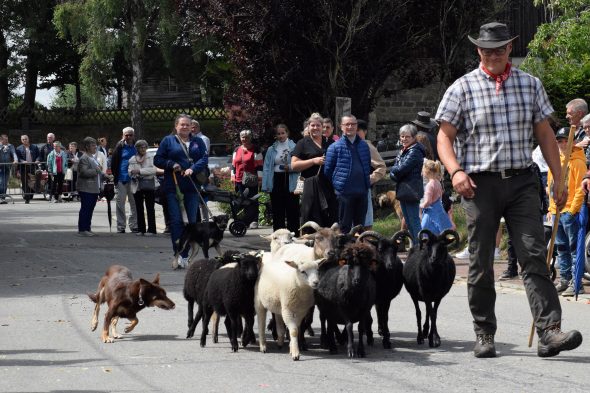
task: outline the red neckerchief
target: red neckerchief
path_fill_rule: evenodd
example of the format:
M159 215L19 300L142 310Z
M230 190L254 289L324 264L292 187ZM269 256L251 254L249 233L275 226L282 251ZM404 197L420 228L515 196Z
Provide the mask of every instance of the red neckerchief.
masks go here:
M485 73L496 81L496 94L499 94L501 88L504 81L507 80L510 75L511 71L511 63L507 63L504 72L498 75L496 75L491 72L482 64L481 63L481 68L483 71Z

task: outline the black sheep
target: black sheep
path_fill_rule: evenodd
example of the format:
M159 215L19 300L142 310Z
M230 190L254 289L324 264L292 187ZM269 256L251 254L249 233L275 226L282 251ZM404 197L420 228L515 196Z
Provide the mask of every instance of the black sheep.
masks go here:
M254 289L258 275L261 262L261 257L246 254L237 257L237 266L233 268L224 268L216 270L211 274L205 290L203 303L204 313L202 334L200 344L203 348L206 344L206 336L208 332L208 326L212 313L215 312L220 316L226 315L225 324L231 344L233 353L238 351L237 337L239 333L241 321L240 317L244 317L245 323L242 339L242 347L254 341L255 337L253 329L255 311L254 306Z
M368 242L375 247L377 262L377 269L373 272L376 284L376 298L375 305L378 323L378 333L383 337L382 342L384 349L391 349L390 333L388 326L388 316L391 302L400 292L403 286L403 263L397 255L398 249L402 246L405 237L411 238L408 231L400 231L394 234L391 239L386 238L378 232L368 231L359 236L358 242ZM371 317L367 326L367 342L372 345L373 335L371 327L372 321Z
M334 337L337 330L337 324L345 324L348 342L347 349L348 357L364 357L365 353L363 341L363 336L371 308L375 301L375 281L369 270L374 267L374 251L371 246L360 243L354 243L346 246L340 255L337 264L333 265L321 274L320 281L315 292L316 303L322 316L326 318L328 323L327 340L330 353L337 353ZM358 322L359 339L356 354L354 348L353 323Z
M183 294L188 303L188 327L187 338L193 337L196 327L203 315L203 302L204 294L208 280L213 272L225 264L233 262L233 258L240 253L234 250L228 250L220 257L209 259L201 259L191 263L186 272L183 291ZM194 302L199 306L197 313L193 319ZM216 336L213 342L217 342Z
M428 335L429 347L440 347L440 337L437 331L436 321L438 306L443 298L449 291L454 281L456 272L455 264L447 249L448 245L455 241L459 242L459 235L454 230L446 230L438 236L427 230L421 230L418 235L419 244L411 248L403 268L403 274L405 285L415 305L418 331L417 340L418 344L422 344ZM421 313L418 301L424 302L426 306L426 316L424 326L421 328Z

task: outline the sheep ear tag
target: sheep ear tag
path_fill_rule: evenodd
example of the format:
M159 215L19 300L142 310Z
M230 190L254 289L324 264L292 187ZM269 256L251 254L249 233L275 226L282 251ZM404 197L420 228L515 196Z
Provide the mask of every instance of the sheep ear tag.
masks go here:
M338 262L339 266L343 266L347 264L347 261L344 259L340 259Z

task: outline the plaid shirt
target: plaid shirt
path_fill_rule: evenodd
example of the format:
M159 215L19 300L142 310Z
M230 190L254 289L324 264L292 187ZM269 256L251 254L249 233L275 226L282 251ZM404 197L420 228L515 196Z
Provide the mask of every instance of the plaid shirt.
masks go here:
M532 164L533 126L547 117L554 111L540 80L516 68L512 68L510 77L504 82L499 93L496 94L496 81L478 68L458 79L448 88L439 106L435 120L449 122L458 130L454 144L457 160L467 173L525 168Z

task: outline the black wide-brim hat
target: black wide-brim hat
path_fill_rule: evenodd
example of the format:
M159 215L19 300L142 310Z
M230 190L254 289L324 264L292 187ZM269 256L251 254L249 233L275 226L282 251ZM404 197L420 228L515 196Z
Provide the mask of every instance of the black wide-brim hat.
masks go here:
M491 49L501 47L508 44L519 36L510 37L510 33L507 26L504 24L496 22L493 22L482 25L480 28L479 37L476 39L468 35L469 40L478 47Z
M417 119L410 121L414 124L427 129L430 129L438 125L434 119L430 118L430 113L422 111L417 113Z

